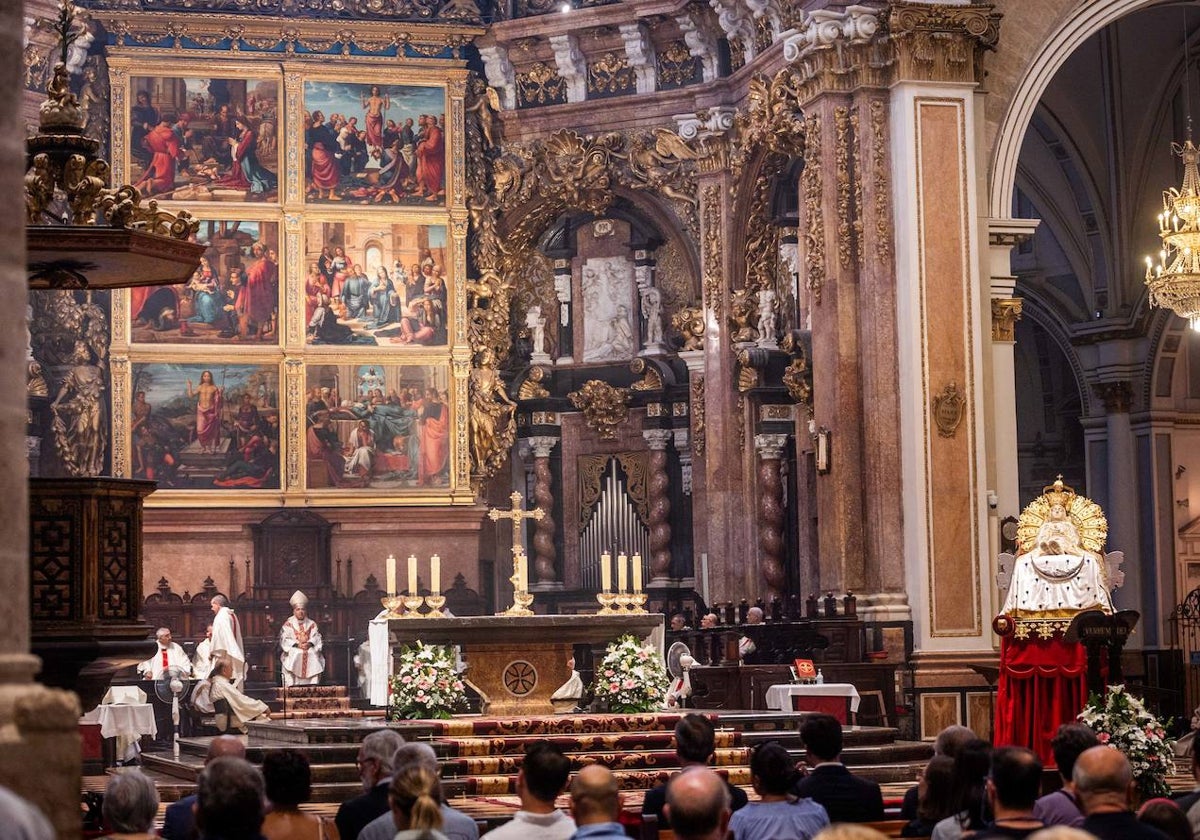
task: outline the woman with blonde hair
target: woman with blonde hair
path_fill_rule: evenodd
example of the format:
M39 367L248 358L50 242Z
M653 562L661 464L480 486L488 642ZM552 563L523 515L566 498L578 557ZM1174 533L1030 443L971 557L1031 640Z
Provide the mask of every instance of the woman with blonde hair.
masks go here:
M389 790L389 802L397 832L393 840L448 840L441 831L443 820L439 804L441 798L439 778L427 767L416 765L398 773L393 777Z

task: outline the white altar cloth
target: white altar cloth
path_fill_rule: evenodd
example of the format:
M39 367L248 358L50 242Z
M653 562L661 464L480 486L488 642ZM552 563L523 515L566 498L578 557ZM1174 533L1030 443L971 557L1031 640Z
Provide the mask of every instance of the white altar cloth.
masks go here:
M106 738L115 737L139 738L142 734L157 738L157 728L152 705L147 703L144 704L111 704L98 706L95 711L95 719L101 726L101 735Z
M824 684L781 684L770 686L765 695L767 708L771 710L790 711L793 705L791 698L795 696L821 696L844 697L849 699L851 713L857 713L860 703L860 696L853 684L826 683Z

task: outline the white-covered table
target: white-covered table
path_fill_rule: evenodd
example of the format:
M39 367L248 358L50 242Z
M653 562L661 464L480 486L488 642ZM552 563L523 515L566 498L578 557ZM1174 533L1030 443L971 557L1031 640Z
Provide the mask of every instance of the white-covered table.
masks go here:
M102 738L116 738L116 755L118 759L126 757L132 746L138 742L143 735L157 737L157 726L152 705L148 703L106 703L98 706L84 717L82 722L99 723Z
M772 710L791 711L798 705L793 698L803 698L808 701L800 704L803 711L818 711L832 714L845 724L845 706L848 701L850 713L856 714L860 704L860 696L854 685L846 683L825 683L823 684L779 684L771 686L767 689L765 696L767 708Z

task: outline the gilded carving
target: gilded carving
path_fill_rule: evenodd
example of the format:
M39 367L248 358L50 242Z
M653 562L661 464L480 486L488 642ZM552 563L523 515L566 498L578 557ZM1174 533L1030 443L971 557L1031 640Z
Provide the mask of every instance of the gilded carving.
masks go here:
M605 54L597 61L591 64L588 69L588 92L593 93L622 93L633 89L636 84L634 72L624 54L613 51Z
M730 167L735 182L739 181L752 156L760 152L781 154L789 158L803 156L807 135L801 113L799 94L799 80L793 68L784 68L768 81L764 75L756 75L750 79L747 110L735 116L733 129L735 140L730 158Z
M639 358L633 360L630 365L630 371L643 377L631 386L634 391L652 391L663 390L663 381L660 373L644 359Z
M295 358L289 358L284 361L285 377L285 397L287 405L287 440L302 440L301 420L304 416L305 374L303 361ZM286 452L285 479L284 488L289 489L300 489L305 486L301 470L301 451L299 447L289 447Z
M722 233L720 224L721 220L721 188L715 184L709 184L704 188L702 209L703 217L702 235L703 239L703 281L705 306L719 317L723 311L722 291Z
M743 288L736 291L732 294L729 319L730 325L730 340L735 343L754 342L760 336L756 328L758 309L757 294L752 288Z
M856 104L849 109L849 129L852 140L850 146L851 178L853 189L852 212L853 247L855 256L861 261L863 257L862 246L864 203L863 205L864 175L860 159L860 114L859 109Z
M616 440L616 430L628 417L629 392L624 389L620 389L600 380L588 380L580 389L567 395L571 404L581 411L588 426L596 432L601 440Z
M545 369L540 367L533 367L519 389L518 394L519 399L523 400L545 398L551 395L542 383L546 375Z
M518 100L523 105L541 105L566 102L566 82L558 75L557 71L546 64L539 61L530 67L528 71L516 76Z
M875 249L881 261L889 259L891 251L890 177L887 156L888 145L885 102L879 99L871 99L869 113L871 140L872 176L874 190L875 232Z
M691 412L692 422L691 427L692 447L694 454L698 457L702 457L705 451L706 443L705 398L705 378L702 374L693 378L691 384Z
M695 351L702 350L704 346L705 326L703 309L699 307L687 307L677 311L672 317L671 321L672 327L684 338L683 351Z
M685 41L672 41L657 55L658 75L660 86L677 87L685 85L696 77L700 59L692 55Z
M366 20L477 24L482 23L479 10L475 3L462 0L400 0L384 3L374 0L256 0L252 3L241 0L142 0L141 4L129 0L90 0L89 8L123 10L140 7L148 11L201 11L211 13L231 13L269 15L291 18L302 17L335 20Z
M801 191L805 218L804 231L805 242L806 284L814 303L819 305L825 278L825 238L822 199L822 149L820 121L816 115L809 115L805 120L805 165L801 178Z
M1000 14L995 12L993 6L980 4L958 5L896 2L891 5L888 24L897 62L896 72L899 78L917 78L928 80L974 82L983 80L982 57L985 52L994 49L999 37Z
M1019 298L991 299L992 329L992 341L1003 341L1010 342L1015 341L1015 324L1022 316L1023 301Z
M812 378L812 373L806 358L801 357L792 360L786 369L782 379L784 385L792 399L797 403L804 406L811 413L813 407Z
M932 400L933 418L938 430L939 436L946 438L954 438L965 413L966 398L958 389L956 383L952 381L945 386L940 394L935 395Z
M852 223L853 214L851 204L851 144L853 140L850 127L849 110L846 106L837 106L834 110L835 150L834 154L837 216L837 229L839 262L842 268L848 268L853 264L855 246Z

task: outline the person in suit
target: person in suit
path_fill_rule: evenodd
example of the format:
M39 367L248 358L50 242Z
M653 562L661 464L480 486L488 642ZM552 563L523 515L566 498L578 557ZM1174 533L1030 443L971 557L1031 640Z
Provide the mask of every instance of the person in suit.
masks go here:
M676 754L683 771L695 767L708 767L715 757L715 732L712 722L707 716L693 713L682 716L675 726ZM656 816L660 829L671 828L669 819L664 810L668 785L662 784L648 791L643 799L642 814ZM735 812L747 804L747 795L745 791L726 782L731 801L731 810Z
M1166 840L1166 835L1149 825L1139 822L1131 810L1131 804L1135 799L1135 785L1129 760L1119 750L1103 745L1087 749L1077 759L1073 773L1073 780L1082 811L1086 815L1081 829L1101 840Z
M389 811L388 791L393 771L393 761L395 753L404 743L403 737L393 730L382 730L368 734L361 743L356 760L364 793L343 803L338 809L335 820L340 840L356 840L366 825Z
M884 820L884 807L880 786L875 782L854 776L839 759L843 748L842 726L832 715L815 714L806 718L800 728L800 735L806 749L806 762L812 769L792 787L794 796L812 798L825 808L831 822L868 822Z
M196 834L195 807L198 795L192 794L173 803L166 808L161 836L167 840L193 840ZM232 735L219 735L210 742L205 761L205 767L218 758L227 757L244 758L246 753L245 745L241 739Z

